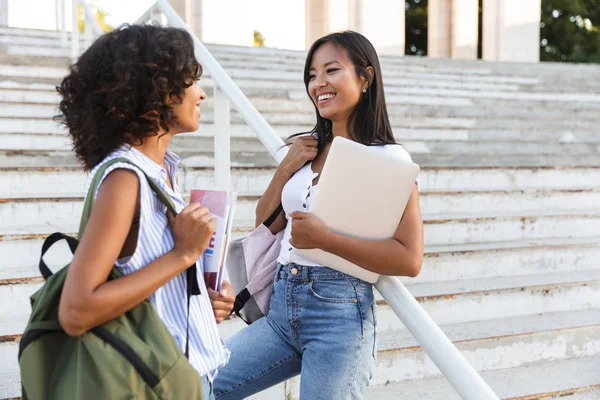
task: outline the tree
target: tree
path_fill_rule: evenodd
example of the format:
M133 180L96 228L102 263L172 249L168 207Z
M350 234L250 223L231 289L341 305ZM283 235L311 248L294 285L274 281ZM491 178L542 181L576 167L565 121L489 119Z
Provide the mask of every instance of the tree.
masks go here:
M541 31L540 44L541 49L540 56L541 61L581 62L600 63L600 0L542 0L542 16L540 26Z
M255 30L254 33L254 47L264 47L265 45L265 39L262 34L258 31Z
M95 11L95 16L98 23L103 32L108 32L114 29L111 25L106 22L106 17L110 15L105 11L99 8L92 3L89 3L90 7ZM78 23L80 32L84 32L85 24L84 11L80 3L78 3Z
M423 56L427 55L427 23L428 19L427 14L427 0L405 0L405 19L406 23L405 40L405 54Z

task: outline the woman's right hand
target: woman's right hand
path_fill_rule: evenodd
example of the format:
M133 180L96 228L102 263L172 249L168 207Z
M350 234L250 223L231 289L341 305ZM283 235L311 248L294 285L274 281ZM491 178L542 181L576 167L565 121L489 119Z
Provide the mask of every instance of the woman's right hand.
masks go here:
M198 260L208 246L216 227L216 219L208 212L208 208L202 206L198 203L193 203L183 209L175 218L169 211L167 214L174 238L174 251L186 260L190 265Z
M307 136L302 136L295 139L290 149L281 164L282 169L283 168L291 174L294 174L308 162L314 160L318 152L318 140L311 135Z

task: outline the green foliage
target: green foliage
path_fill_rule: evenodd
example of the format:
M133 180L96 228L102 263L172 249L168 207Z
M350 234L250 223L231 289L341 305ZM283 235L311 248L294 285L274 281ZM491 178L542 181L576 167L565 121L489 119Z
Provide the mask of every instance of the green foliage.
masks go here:
M540 49L540 61L554 61L588 63L600 63L600 0L542 0L541 36Z
M405 21L406 21L405 54L423 56L427 55L427 26L428 22L427 17L427 0L406 0L405 5L405 10L406 14Z
M109 14L105 11L99 8L92 3L88 3L95 12L96 19L100 26L103 32L108 32L114 29L111 25L106 22L106 18ZM84 11L81 5L82 4L78 4L78 24L80 32L84 32L85 24Z
M254 33L254 47L264 47L265 45L265 39L262 34L258 31L255 30Z

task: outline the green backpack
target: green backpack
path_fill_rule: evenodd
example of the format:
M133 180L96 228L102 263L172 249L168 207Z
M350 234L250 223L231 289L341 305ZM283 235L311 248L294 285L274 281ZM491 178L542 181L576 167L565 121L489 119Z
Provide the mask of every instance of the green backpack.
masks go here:
M203 399L201 377L187 360L188 345L186 337L186 355L184 355L148 300L117 318L93 329L79 337L68 336L61 327L58 318L59 303L68 267L68 265L53 275L43 260L44 253L57 241L65 238L73 254L78 243L76 239L57 232L47 238L42 247L40 270L46 281L42 288L31 296L32 313L20 343L18 354L21 374L23 400L68 400L83 399L87 400L174 399ZM92 209L94 196L101 178L108 167L116 162L135 163L120 157L107 162L96 172L88 192L79 229L79 238L83 234ZM188 316L190 295L199 294L195 266L187 271ZM171 201L152 179L146 176L150 185L159 198L171 211L175 211ZM121 275L114 267L110 279L118 279Z

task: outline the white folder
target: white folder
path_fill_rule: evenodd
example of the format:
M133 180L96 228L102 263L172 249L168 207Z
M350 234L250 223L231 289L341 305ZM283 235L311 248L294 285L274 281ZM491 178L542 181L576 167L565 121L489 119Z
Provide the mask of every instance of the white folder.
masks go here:
M379 240L392 238L400 222L420 169L400 147L395 151L388 146L385 150L379 146L366 146L347 139L338 137L334 139L318 182L318 186L308 211L318 217L333 231L351 237L369 240ZM333 254L317 249L295 249L296 253L318 264L332 268L372 283L376 282L379 275ZM404 152L406 157L400 156Z

